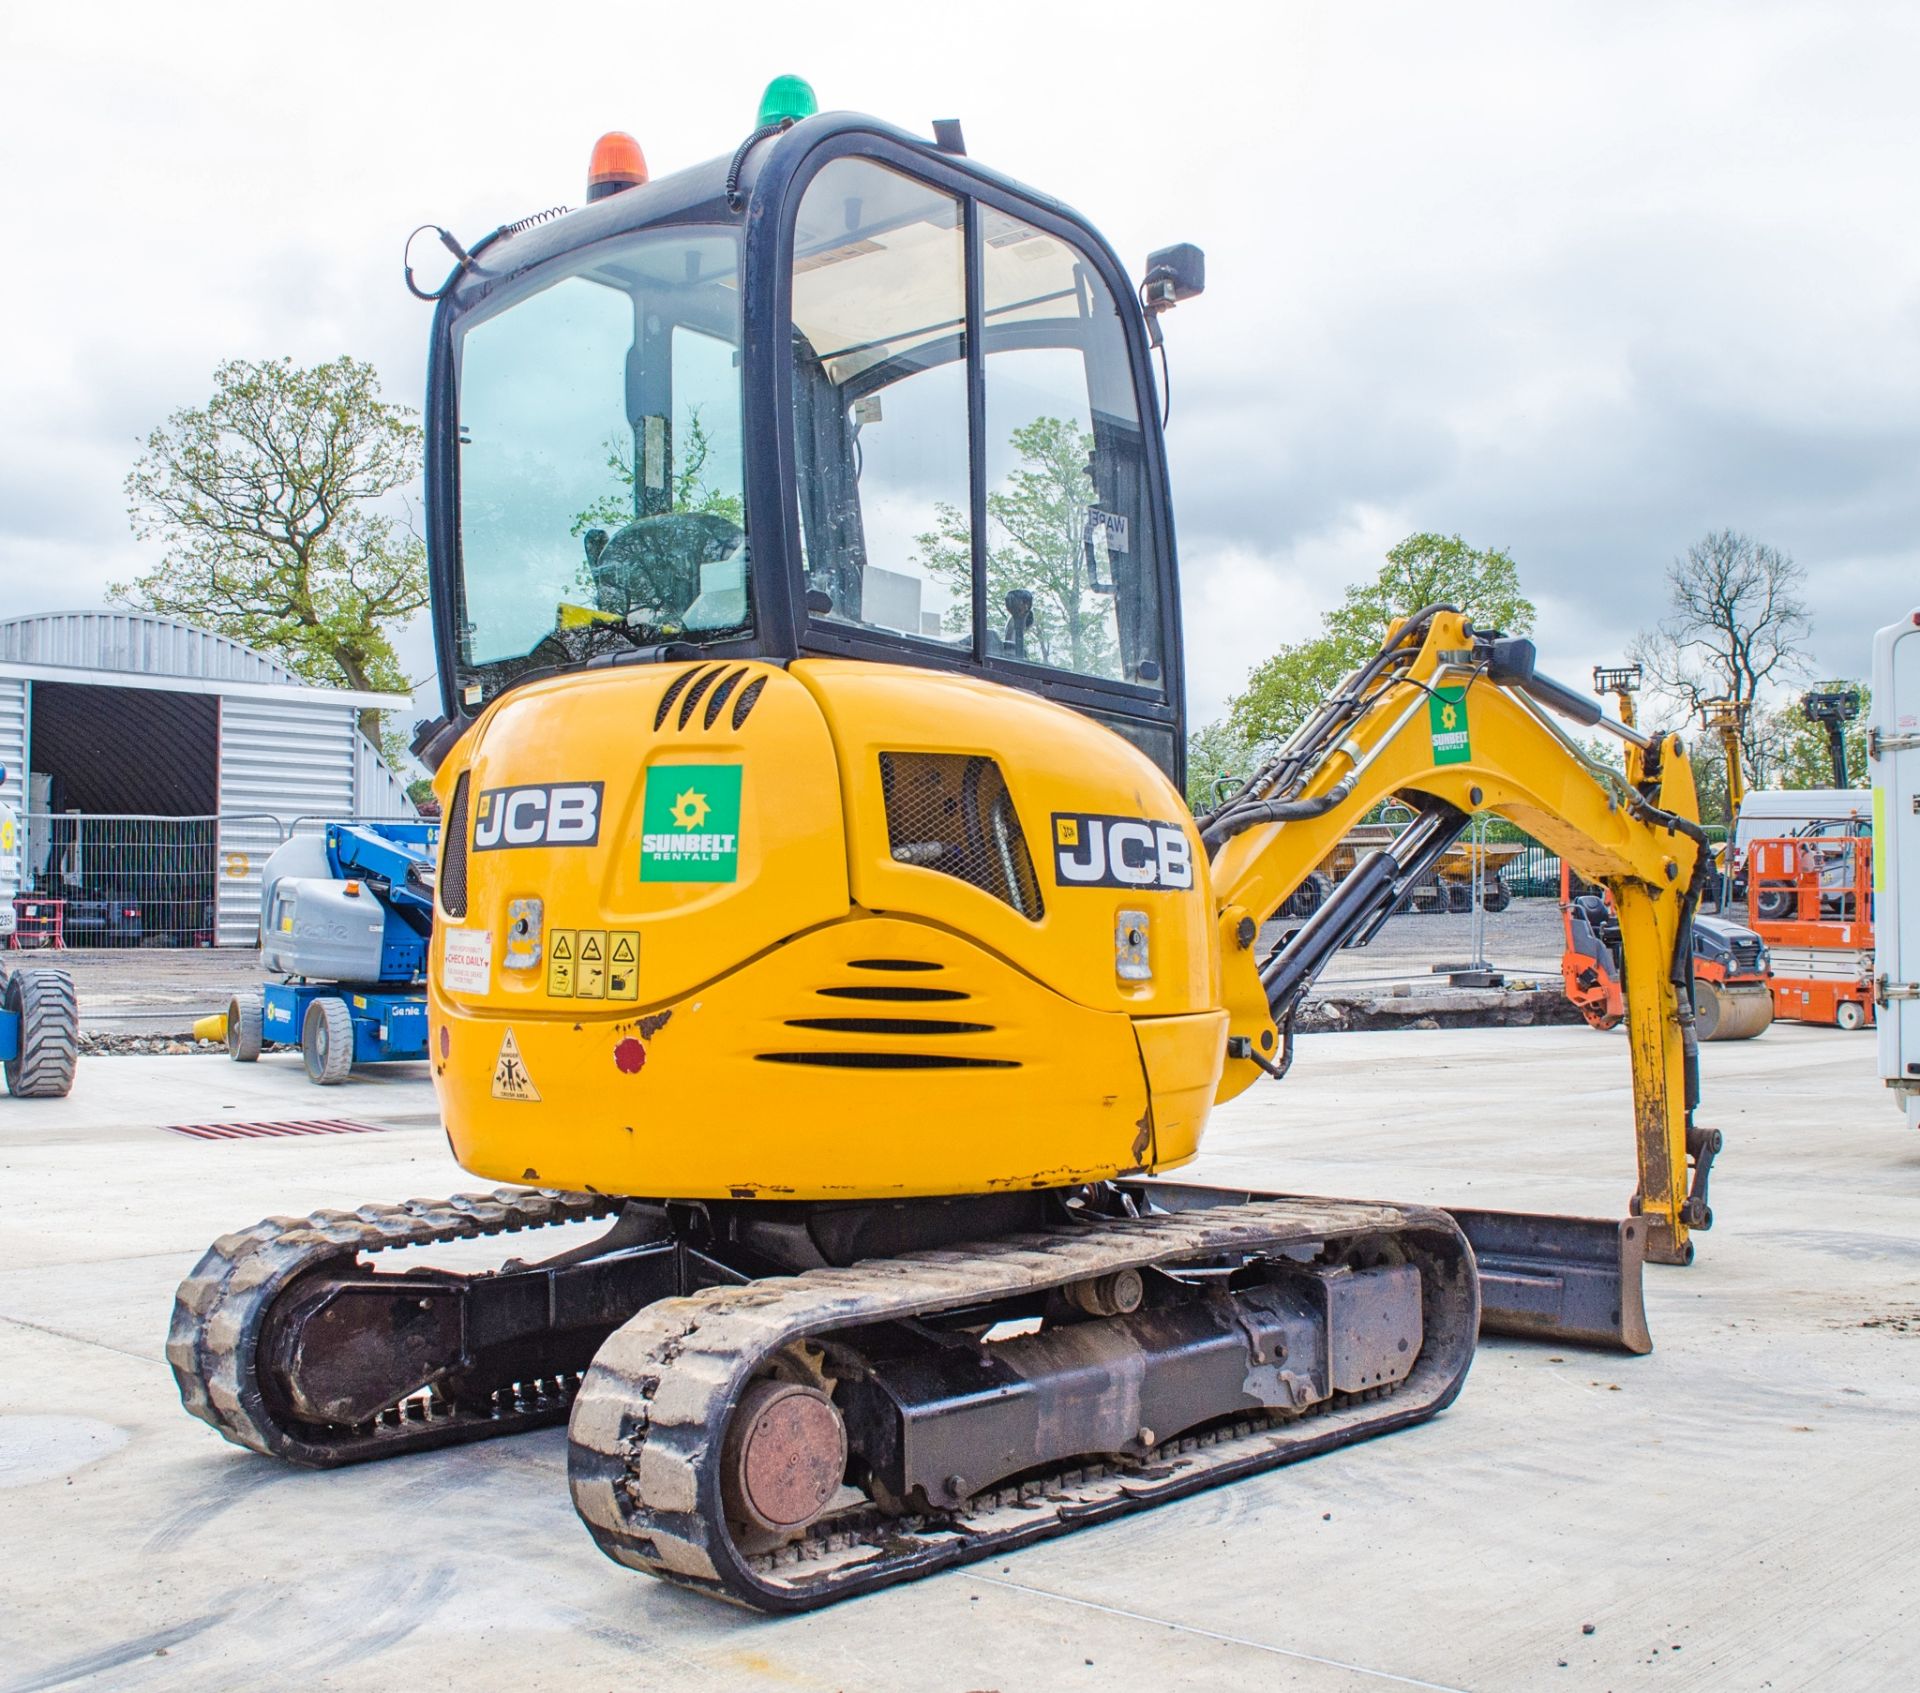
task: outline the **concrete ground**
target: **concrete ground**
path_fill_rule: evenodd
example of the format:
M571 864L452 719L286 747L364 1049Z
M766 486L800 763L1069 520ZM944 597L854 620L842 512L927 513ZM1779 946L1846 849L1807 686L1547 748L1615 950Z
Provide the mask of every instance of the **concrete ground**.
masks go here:
M1873 1689L1913 1687L1920 1635L1920 1149L1874 1082L1870 1037L1779 1025L1756 1043L1706 1049L1707 1119L1728 1133L1698 1265L1647 1273L1654 1355L1637 1359L1501 1341L1483 1347L1460 1401L1434 1423L998 1560L799 1619L772 1621L669 1591L602 1559L571 1512L562 1430L329 1474L303 1474L227 1446L180 1410L161 1352L173 1286L213 1235L266 1214L459 1190L424 1077L400 1066L318 1094L286 1057L247 1068L204 1057L89 1059L67 1102L0 1101L0 1689L180 1689L885 1689L911 1693L1093 1689ZM1308 1036L1285 1086L1264 1085L1218 1113L1198 1177L1341 1194L1618 1214L1632 1181L1624 1041L1579 1028ZM211 1142L161 1131L164 1123L350 1116L381 1133Z
M52 966L67 970L74 980L84 1034L185 1036L196 1018L224 1009L234 992L258 985L264 977L259 952L256 948L130 949L100 948L27 951L0 956L0 969Z

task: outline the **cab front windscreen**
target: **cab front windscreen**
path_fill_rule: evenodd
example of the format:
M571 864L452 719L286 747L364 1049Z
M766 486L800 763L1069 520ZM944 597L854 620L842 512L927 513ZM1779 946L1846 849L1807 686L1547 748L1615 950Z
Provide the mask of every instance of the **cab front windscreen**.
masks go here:
M707 643L746 636L752 626L742 465L739 254L731 229L690 227L640 232L574 256L455 330L459 394L460 579L459 664L469 705L523 672L668 640Z

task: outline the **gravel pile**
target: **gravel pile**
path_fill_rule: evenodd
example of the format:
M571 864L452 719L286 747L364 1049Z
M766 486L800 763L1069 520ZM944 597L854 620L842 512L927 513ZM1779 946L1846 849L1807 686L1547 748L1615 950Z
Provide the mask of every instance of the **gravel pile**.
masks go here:
M203 1054L225 1053L224 1044L165 1035L108 1033L83 1029L79 1037L79 1052L87 1056Z

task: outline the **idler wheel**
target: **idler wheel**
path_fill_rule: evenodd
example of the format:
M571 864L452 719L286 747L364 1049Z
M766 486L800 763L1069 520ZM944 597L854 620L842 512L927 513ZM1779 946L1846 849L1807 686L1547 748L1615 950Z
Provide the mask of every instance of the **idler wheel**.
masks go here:
M749 1539L777 1544L803 1531L826 1509L842 1482L849 1453L845 1425L831 1399L817 1387L764 1378L750 1385L729 1423L722 1455L722 1491L729 1519L749 1532Z

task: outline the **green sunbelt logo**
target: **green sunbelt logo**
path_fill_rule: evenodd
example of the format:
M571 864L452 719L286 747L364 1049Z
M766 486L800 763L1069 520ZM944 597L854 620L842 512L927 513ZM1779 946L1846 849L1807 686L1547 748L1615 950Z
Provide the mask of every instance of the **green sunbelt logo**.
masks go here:
M1431 691L1429 702L1431 744L1434 763L1440 765L1470 761L1471 755L1465 688L1443 688Z
M643 806L643 836L639 878L644 882L730 882L736 880L742 770L739 765L669 765L648 769Z

